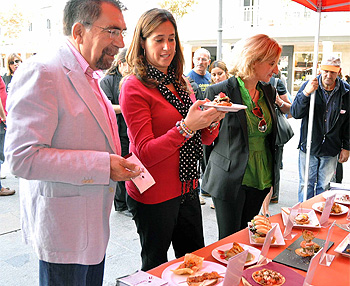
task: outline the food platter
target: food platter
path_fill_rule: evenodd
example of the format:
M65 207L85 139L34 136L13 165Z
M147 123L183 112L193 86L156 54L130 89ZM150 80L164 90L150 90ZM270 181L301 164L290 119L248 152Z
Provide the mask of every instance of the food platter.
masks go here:
M280 227L278 223L272 223L272 228L275 224L276 225L275 234L275 238L276 238L275 242L270 245L272 246L280 246L285 245L285 243L282 232L281 231ZM251 231L248 230L249 235L250 244L255 245L263 246L263 243L258 243L253 240L252 235L253 235ZM250 221L248 224L248 229L251 225Z
M334 251L348 257L350 257L350 252L344 251L347 249L349 249L350 239L350 234L348 234L343 240L335 249Z
M330 215L342 215L347 213L349 209L347 206L340 204L339 205L341 208L341 212L339 213L332 213L331 211ZM312 207L314 210L322 213L319 208L325 203L323 202L317 202L312 205Z
M169 283L168 285L171 286L179 286L177 285L185 286L188 284L184 283L187 279L189 275L179 275L175 274L170 270L173 270L177 268L184 261L179 261L181 262L176 262L170 265L166 268L163 270L161 278ZM203 261L203 263L202 268L198 271L203 272L210 272L215 271L221 275L223 277L226 271L226 267L218 263L213 262L209 261ZM219 286L223 284L223 279L216 284L216 286Z
M226 106L216 105L211 102L208 102L202 105L203 106L207 108L212 107L213 107L217 109L218 111L231 112L238 112L240 110L246 109L247 107L247 106L239 104L233 104L230 106Z
M319 221L315 212L313 209L298 209L298 214L300 213L304 213L308 215L309 219L309 223L307 224L298 224L294 222L293 223L293 227L300 228L321 228ZM282 208L282 213L281 211L283 223L285 226L286 224L289 216L290 215L285 212L285 209L287 209L289 213L290 209L291 208Z
M322 193L322 196L326 199L331 196L335 194L335 202L341 204L350 205L350 191L348 190L330 190Z
M258 261L260 254L261 251L258 249L254 247L240 243L239 244L244 250L248 250L249 252L253 257L253 259L252 260L245 263L245 266L253 265L254 264ZM220 252L219 254L218 250L224 251L228 250L232 247L232 243L228 243L220 246L212 250L212 256L221 263L228 264L228 260L225 259L220 257Z

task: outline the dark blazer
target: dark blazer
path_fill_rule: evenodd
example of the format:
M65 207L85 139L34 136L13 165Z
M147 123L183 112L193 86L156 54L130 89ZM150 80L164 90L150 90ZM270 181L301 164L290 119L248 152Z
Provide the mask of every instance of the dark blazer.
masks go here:
M226 114L225 118L221 121L219 134L209 151L207 166L202 179L202 187L205 191L210 193L213 197L224 200L234 200L240 188L248 161L249 150L247 124L246 116L244 110L237 111ZM215 96L221 92L225 93L233 103L242 104L242 99L238 83L236 77L232 77L227 80L217 84L207 87L205 94L206 98L213 100ZM273 130L268 136L269 144L274 161L275 159L275 141L277 129L277 120L275 112L274 105L276 94L275 88L270 85L259 82L259 86L262 90L267 99L267 105L271 114Z

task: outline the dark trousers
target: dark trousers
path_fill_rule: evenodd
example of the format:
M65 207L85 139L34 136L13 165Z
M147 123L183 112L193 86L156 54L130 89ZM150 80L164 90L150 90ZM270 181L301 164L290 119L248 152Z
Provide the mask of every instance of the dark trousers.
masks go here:
M283 156L283 149L284 145L280 145L282 146L276 146L275 159L274 169L275 179L275 183L273 187L273 191L272 198L278 200L279 196L280 182L280 172Z
M247 223L253 219L255 215L259 214L262 204L266 196L269 192L271 188L268 188L261 190L245 186L241 186L239 193L236 200L232 201L223 200L213 197L212 198L215 208L219 232L219 239L223 238L247 227Z
M147 271L168 261L167 256L167 252L172 242L176 258L181 257L198 249L204 247L204 241L202 220L201 207L199 202L198 191L191 197L186 194L183 199L181 196L158 204L145 204L137 202L129 196L127 198L128 207L132 214L135 222L140 239L141 246L142 270Z
M114 201L114 206L116 211L123 211L128 209L126 202L126 195L127 193L124 181L118 181L117 183ZM126 137L120 136L121 150L121 155L124 156L128 154L129 152L129 141L128 137Z
M103 281L105 257L100 264L94 265L68 264L63 264L51 263L39 260L39 286L44 286L102 286Z

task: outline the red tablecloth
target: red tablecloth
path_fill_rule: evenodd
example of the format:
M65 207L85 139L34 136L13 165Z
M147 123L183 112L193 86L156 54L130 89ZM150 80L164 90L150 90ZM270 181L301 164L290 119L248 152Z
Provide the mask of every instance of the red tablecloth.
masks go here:
M318 286L350 286L350 260L349 258L335 252L333 251L338 245L349 233L335 226L330 240L334 242L334 244L327 253L335 256L335 257L330 267L319 265L318 264L313 281L313 285ZM249 240L248 230L247 228L192 253L205 258L208 261L219 262L213 258L211 254L212 250L221 245L234 242L250 245ZM299 233L291 240L286 240L286 245L277 247L271 247L268 253L267 257L272 260L292 243L301 235L302 229L293 228L293 232ZM182 261L184 258L180 258L161 265L148 272L159 277L160 277L164 269L171 264L177 261ZM321 194L301 204L303 208L311 209L314 202L326 201ZM312 231L317 232L317 238L326 239L329 228L315 229ZM330 216L329 221L331 223L335 220L339 223L347 223L346 214L338 216ZM271 217L271 221L279 223L282 233L284 230L281 214L278 214ZM304 276L306 275L306 272L295 269L294 270ZM320 214L317 212L318 219L320 219ZM262 247L256 247L260 249Z

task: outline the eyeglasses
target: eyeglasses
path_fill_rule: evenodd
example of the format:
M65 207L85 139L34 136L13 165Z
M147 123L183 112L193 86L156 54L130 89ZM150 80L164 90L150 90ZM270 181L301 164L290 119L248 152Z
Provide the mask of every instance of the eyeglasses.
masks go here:
M12 65L16 63L20 63L23 61L16 59L18 60L12 61L11 62L10 60L9 65Z
M263 115L262 111L260 107L256 107L252 109L252 113L260 119L259 123L258 124L258 130L263 133L266 132L267 128L267 124L263 116Z
M124 38L126 35L126 30L121 30L117 28L105 28L89 23L85 23L92 26L94 26L101 29L106 32L109 33L111 39L115 39L119 37L121 34Z

